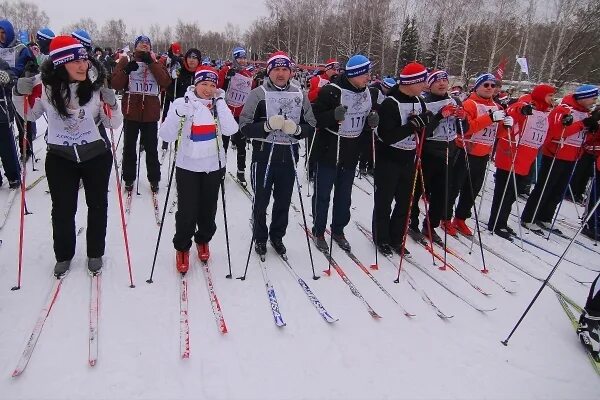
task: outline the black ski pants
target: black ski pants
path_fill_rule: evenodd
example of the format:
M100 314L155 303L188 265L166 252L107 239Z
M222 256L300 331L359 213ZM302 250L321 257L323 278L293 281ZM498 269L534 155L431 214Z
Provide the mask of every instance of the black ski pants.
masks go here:
M10 181L16 181L20 180L20 166L19 162L13 134L8 123L0 123L0 157L6 178ZM2 179L0 175L0 184L2 183Z
M512 207L512 206L516 199L515 189L515 184L513 181L513 174L503 169L497 168L495 175L495 184L491 209L488 224L488 229L492 230L495 224L496 229L505 228L508 226L508 221ZM517 188L529 179L528 175L515 175ZM505 188L507 188L503 199L502 199Z
M86 232L87 254L88 258L96 258L104 255L107 223L107 215L108 201L107 197L109 180L112 166L112 154L108 151L87 161L78 163L51 153L46 154L45 167L52 204L52 220L54 249L56 261L64 261L71 260L75 254L76 238L75 216L77 208L80 181L82 181L87 205L87 228Z
M160 166L158 155L158 126L157 122L141 122L125 120L124 134L122 175L124 182L135 181L136 178L138 134L144 146L147 172L147 177L149 182L159 182L161 177Z

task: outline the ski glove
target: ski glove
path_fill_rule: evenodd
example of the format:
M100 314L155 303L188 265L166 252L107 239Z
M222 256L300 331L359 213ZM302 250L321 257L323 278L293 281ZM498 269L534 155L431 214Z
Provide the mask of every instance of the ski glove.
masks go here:
M130 74L131 72L136 71L138 70L139 66L135 60L133 59L128 62L129 63L125 66L124 70L126 74Z
M599 127L598 123L597 119L596 121L593 117L588 117L582 120L583 124L588 130L589 132L593 132L597 131Z
M283 132L289 135L297 135L299 134L301 130L299 126L292 120L288 119L285 119L283 125L283 129L282 127Z
M1 70L0 71L0 86L4 86L10 83L11 79L10 80L10 76L7 71Z
M574 121L573 116L570 114L564 114L561 120L563 126L570 126Z
M439 113L442 117L443 118L447 118L451 116L456 114L457 108L454 104L448 104L441 109Z
M227 71L226 78L230 79L232 77L236 75L236 73L235 69L231 68Z
M377 112L373 111L367 116L367 121L368 125L371 129L375 129L378 126L379 122L379 116Z
M493 122L498 122L503 121L506 116L506 114L504 110L500 110L492 111L490 109L489 113L490 117Z
M596 109L591 113L590 117L595 120L598 121L600 121L600 109Z
M502 121L504 126L507 127L512 127L514 123L513 117L510 116L506 116Z
M17 80L17 83L16 88L18 93L22 95L28 95L32 93L34 85L34 82L35 78L33 77L22 77Z
M275 130L282 130L284 126L285 119L283 115L274 115L268 118L268 119L264 124L264 129L267 133L268 132Z
M408 118L408 122L412 125L415 130L418 130L424 128L425 126L429 124L431 112L424 112L426 113L416 114L410 115Z
M337 121L339 122L344 121L347 110L348 107L340 104L334 110L334 116Z
M140 56L141 61L149 65L153 63L153 60L149 52L142 52Z
M191 103L187 101L187 97L184 102L178 102L175 106L175 111L178 117L185 117L193 114L193 107Z
M111 108L115 106L117 102L116 99L116 95L114 90L109 88L103 87L101 88L100 89L100 94L103 101L111 107Z
M529 116L533 115L533 105L529 104L525 104L527 105L522 106L520 110L521 114L525 116Z
M458 107L455 112L455 117L459 119L464 120L466 117L466 112L463 107Z

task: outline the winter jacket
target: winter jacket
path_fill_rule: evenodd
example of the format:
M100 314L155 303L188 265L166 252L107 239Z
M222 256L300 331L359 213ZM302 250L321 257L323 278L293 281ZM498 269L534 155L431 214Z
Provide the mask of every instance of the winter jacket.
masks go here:
M171 102L175 99L183 97L189 89L189 87L194 85L195 70L191 70L185 61L190 54L194 52L198 55L202 54L198 49L192 48L187 51L183 59L181 67L175 70L176 77L171 76L171 82L169 86L165 91L166 97L166 101Z
M11 93L17 77L6 61L0 59L0 71L5 71L9 74L10 78L10 82L4 86L0 85L0 123L6 124L11 122L14 117L14 107L12 103L12 98Z
M0 20L0 29L5 30L6 44L0 43L0 59L5 60L16 77L23 77L27 66L35 67L38 63L28 47L18 41L15 35L14 28L5 20Z
M405 162L414 159L417 140L416 135L420 135L421 132L408 122L408 114L423 114L426 110L426 106L424 100L417 96L409 96L400 91L397 84L390 91L387 98L382 103L379 110L380 121L377 129L376 154L376 158L384 158L388 160ZM402 115L400 110L402 107Z
M235 101L233 93L234 87L229 87L232 78L238 74L246 78L252 78L252 72L245 68L240 67L236 68L233 66L224 66L219 72L218 87L226 92L225 98L233 114L237 118L239 118L243 108L245 101L247 101L248 97L242 98L241 101ZM249 85L242 90L242 96L249 94L248 90L255 88L255 81L248 79Z
M561 104L556 107L549 115L549 122L548 139L542 148L542 151L545 156L552 157L556 156L557 159L567 161L575 161L580 155L582 145L589 130L584 127L582 120L589 116L589 110L579 105L572 95L568 95L562 99ZM563 115L572 114L574 121L570 126L565 127L562 123Z
M463 105L458 98L452 98L446 94L439 96L430 92L425 95L424 99L427 109L433 113L431 121L426 128L426 139L423 145L423 152L436 157L445 158L446 154L446 148L449 147L449 158L452 158L456 147L455 140L459 132L467 132L469 128L467 120L460 120L452 116L445 119L441 114L441 110L444 106L452 104L458 107Z
M370 110L377 110L379 107L377 103L377 90L368 88L358 89L351 84L345 75L340 75L333 82L322 87L313 106L313 110L317 123L318 130L314 138L313 147L311 157L315 161L324 163L336 167L336 161L340 162L338 166L347 169L355 169L358 162L362 141L359 139L360 135L372 135L372 131L366 122L366 114L362 117L362 121L358 121L358 116L353 121L364 124L362 130L357 136L350 137L340 136L338 131L345 122L339 122L335 119L334 110L341 104L342 94L341 88L358 95L357 106L370 97ZM348 123L353 120L350 115L351 109L349 108L346 118ZM338 140L339 142L339 160L337 156Z
M48 120L47 142L48 152L79 163L89 160L110 150L110 143L107 137L100 132L97 126L101 124L108 128L115 129L122 125L123 119L118 103L111 107L112 113L109 119L104 110L104 104L100 96L99 87L105 79L98 79L94 85L94 91L89 102L82 106L79 105L79 100L76 95L77 83L70 83L71 100L67 107L72 116L66 119L59 115L49 99L49 88L43 85L39 96L30 95L28 100L33 101L33 106L29 108L26 117L27 121L35 121L45 113ZM14 100L17 111L25 119L24 108L25 96L15 95Z
M499 110L500 106L491 99L483 99L474 92L463 102L463 107L466 113L469 128L464 134L464 138L466 142L466 148L467 152L472 155L482 157L490 154L495 140L498 123L494 123L489 112ZM459 135L456 139L457 146L465 149L465 145Z
M308 98L311 103L315 102L318 96L318 94L321 88L331 81L326 77L324 73L322 73L312 77L309 81L309 85Z
M534 100L530 97L523 99L529 101L519 101L510 106L507 110L507 115L513 118L514 123L512 128L507 128L501 125L498 130L498 141L496 149L495 162L496 167L509 172L514 158L514 172L518 175L528 175L532 164L536 159L539 149L548 139L548 117L550 113L550 106L542 101ZM534 106L533 116L526 116L521 113L522 107L530 103Z
M310 136L314 133L316 122L306 94L296 87L289 84L284 88L280 88L271 83L270 79L266 77L262 86L253 89L244 105L239 118L240 133L253 141L252 162L267 163L273 145L273 150L270 163L287 164L291 165L293 161L298 162L299 156L297 140ZM272 137L272 133L265 130L264 124L267 120L266 92L288 92L301 94L302 101L298 125L301 129L300 133L290 140L294 156L290 153L290 144L278 144L266 138ZM281 131L275 131L283 135Z
M139 73L135 76L140 78L139 82L140 90L142 85L146 85L147 93L129 93L130 89L134 89L134 83L130 81L130 74L125 73L125 68L129 61L128 57L121 57L118 62L112 75L111 83L113 88L117 90L125 90L122 100L122 110L125 120L141 122L155 122L159 120L160 116L160 100L158 95L161 89L167 88L171 81L165 66L155 61L147 66L142 62L140 56L142 52L135 52L134 57L140 67L137 71L131 73ZM148 71L146 76L140 77L141 73L147 67Z
M238 125L226 104L224 100L222 91L212 100L202 99L196 96L195 90L192 86L182 98L176 99L170 108L166 118L162 124L159 133L160 137L167 142L172 142L178 139L180 126L181 126L181 136L177 153L176 166L194 172L210 172L218 170L226 165L226 155L223 148L221 135L229 136L238 131ZM214 123L216 114L218 124Z

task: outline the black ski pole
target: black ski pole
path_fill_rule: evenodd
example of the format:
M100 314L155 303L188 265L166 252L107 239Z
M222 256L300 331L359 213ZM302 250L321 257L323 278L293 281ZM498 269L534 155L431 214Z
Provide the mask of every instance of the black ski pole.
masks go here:
M527 307L522 315L508 336L505 340L500 342L507 347L508 342L527 314L543 290L547 285L550 279L553 275L564 258L571 246L574 242L576 238L580 233L583 229L585 225L592 216L600 204L600 200L597 200L595 204L584 220L583 224L581 224L576 232L573 236L558 260Z

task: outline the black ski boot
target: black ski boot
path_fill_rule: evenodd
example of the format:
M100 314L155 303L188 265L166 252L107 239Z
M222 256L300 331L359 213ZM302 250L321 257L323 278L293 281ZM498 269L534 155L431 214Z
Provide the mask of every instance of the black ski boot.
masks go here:
M323 252L328 252L329 250L329 246L323 235L319 236L315 235L313 235L313 240L317 249Z
M425 237L425 238L429 243L430 236L429 236L431 233L431 240L435 243L443 247L444 246L444 242L434 229L429 229L428 225L425 223L423 226L422 233Z
M600 362L599 351L600 353L600 317L596 317L589 314L584 309L584 311L579 320L579 325L577 328L577 333L581 342L592 355L597 362Z
M260 256L263 262L267 251L266 244L266 242L258 242L258 240L255 244L255 249L256 253Z
M286 248L282 241L282 239L275 239L271 238L270 241L272 246L279 255L284 256L285 256L286 252Z
M380 253L386 257L388 257L392 255L393 253L392 249L390 245L386 243L382 243L382 244L377 245L377 247Z
M402 253L402 246L399 242L399 244L391 246L392 250L399 255L403 254ZM404 247L404 256L410 256L411 252L407 249L409 248Z
M134 181L125 181L124 186L125 190L129 192L133 191L134 185Z
M248 185L247 184L247 182L245 178L245 171L241 170L243 171L238 170L236 176L239 182L244 186Z
M152 192L154 193L158 193L159 189L159 182L157 181L152 181L154 182L150 182L150 187Z
M341 249L347 252L351 251L351 247L350 243L346 239L344 234L333 234L332 237L334 241L338 244Z
M415 242L420 243L427 243L427 241L425 237L421 232L418 227L410 226L408 230L408 234Z
M513 241L512 235L508 229L504 227L498 228L498 227L494 230L494 234L495 234L500 237L511 242Z
M88 258L88 270L91 275L97 275L100 273L103 266L103 262L102 257L98 257L96 258Z
M59 279L63 277L69 270L71 262L71 260L67 260L65 261L57 261L54 268L54 273L55 277L59 278Z

